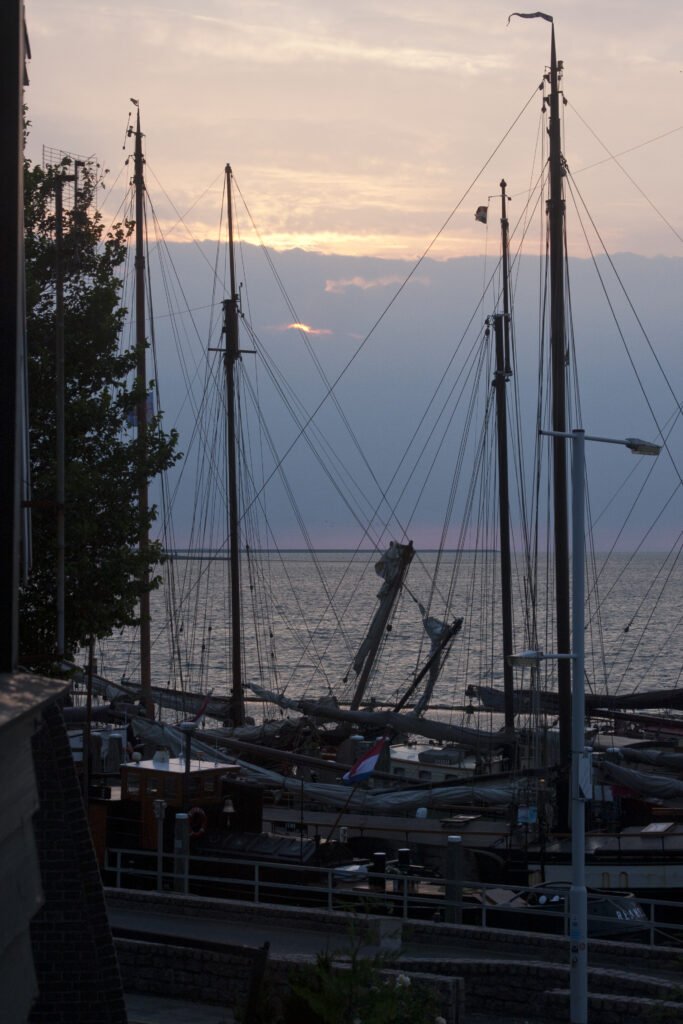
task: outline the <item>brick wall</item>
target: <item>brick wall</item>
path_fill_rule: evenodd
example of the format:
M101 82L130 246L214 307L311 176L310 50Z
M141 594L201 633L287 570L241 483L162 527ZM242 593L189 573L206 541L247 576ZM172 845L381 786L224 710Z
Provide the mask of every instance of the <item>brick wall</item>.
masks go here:
M475 958L459 959L401 959L401 968L409 972L418 970L443 976L456 975L464 980L468 1011L491 1014L500 1013L502 1021L509 1016L546 1024L550 1021L563 1022L569 1020L569 967L525 960ZM589 1016L602 1024L650 1024L657 1019L654 1011L667 1009L672 1013L671 1020L683 1020L683 987L672 981L603 968L588 968Z
M125 991L162 995L166 997L233 1007L245 1002L253 963L258 951L250 947L225 946L219 951L165 943L117 938L115 944Z
M190 1001L205 1002L232 1008L245 1008L252 967L261 951L255 948L225 945L220 950L195 948L191 946L117 938L115 942L126 991L152 993ZM410 970L412 985L436 992L440 1012L448 1024L460 1024L464 1019L464 988L461 978L422 972L418 967ZM273 993L288 989L292 968L315 960L309 956L271 957L267 963L264 982ZM381 975L389 981L405 971L401 963L401 970L383 970Z
M31 937L39 994L29 1017L30 1024L126 1024L126 1013L120 976L107 916L102 887L64 722L58 705L52 704L43 713L43 724L33 738L33 755L40 807L33 820L44 896L44 904L31 923Z
M447 950L454 939L460 947L445 958L403 956L395 965L412 976L430 974L436 986L449 979L459 984L457 1004L462 1015L465 1003L468 1011L511 1016L543 1024L568 1020L569 977L567 940L562 937L477 928L472 926L415 921L403 923L403 942L413 947L421 942ZM655 975L670 966L680 952L676 949L591 940L589 947L590 1016L604 1024L652 1024L655 1011L667 1008L674 1014L670 1019L683 1021L683 990L673 974L670 981ZM106 898L111 907L148 907L150 911L195 917L291 924L295 921L321 931L345 935L350 915L337 911L208 899L202 897L109 889ZM274 985L286 985L287 972L293 963L306 961L307 957L270 958L266 978ZM517 959L515 952L522 946L528 959ZM372 918L365 923L371 928Z

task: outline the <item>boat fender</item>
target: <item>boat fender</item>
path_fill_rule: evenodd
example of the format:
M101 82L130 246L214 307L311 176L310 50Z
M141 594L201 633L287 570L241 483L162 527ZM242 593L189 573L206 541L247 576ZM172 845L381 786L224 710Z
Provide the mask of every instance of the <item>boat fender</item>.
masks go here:
M207 824L207 816L203 809L199 807L194 807L189 810L188 816L191 827L190 836L193 838L198 838L205 834Z

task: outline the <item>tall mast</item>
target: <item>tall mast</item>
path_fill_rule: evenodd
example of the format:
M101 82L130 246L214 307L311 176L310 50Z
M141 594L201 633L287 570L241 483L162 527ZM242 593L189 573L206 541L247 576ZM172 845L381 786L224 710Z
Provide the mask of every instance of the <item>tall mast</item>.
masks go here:
M134 164L136 254L135 259L136 309L136 352L137 356L136 385L140 396L137 408L137 437L140 462L144 463L148 425L145 317L145 272L146 262L144 252L144 160L142 152L142 134L140 126L140 115L138 106L135 132L129 130L135 137ZM138 492L139 531L139 546L145 567L141 573L140 614L140 674L141 696L147 718L154 719L154 707L151 690L151 660L149 574L146 564L146 555L149 544L148 509L149 505L147 475L141 471Z
M507 661L512 652L512 598L508 453L506 388L510 375L508 261L507 255L508 239L508 223L506 213L506 181L500 182L502 193L501 223L503 252L503 302L505 313L493 316L496 356L496 369L493 383L496 399L500 546L501 550L501 579L505 726L511 734L514 729L514 711L513 666Z
M510 324L511 320L510 303L509 274L509 223L506 210L506 183L504 179L500 181L501 193L501 234L502 256L503 294L503 306L504 319L503 321L505 374L512 375L510 344Z
M548 206L550 254L551 326L552 430L559 433L566 433L566 397L565 374L566 357L564 285L564 235L563 162L561 149L560 100L559 82L563 65L556 60L554 26L551 40L549 150L550 195ZM565 438L553 437L553 477L556 621L557 654L567 654L571 652L568 520L568 495ZM571 754L571 675L570 660L565 658L557 661L560 740L560 768L563 775L567 772ZM560 807L560 820L566 819L566 807Z
M56 462L56 530L57 534L56 557L56 651L58 660L64 658L65 654L65 378L63 229L63 187L65 176L59 172L55 180L55 289L56 293L55 308L56 329L55 342L56 368L55 382Z
M228 466L228 506L230 561L232 629L232 699L231 719L234 726L243 725L245 720L241 646L240 542L239 535L239 514L237 484L237 459L235 393L235 366L240 357L238 323L238 297L235 278L232 204L232 173L229 163L226 167L226 182L228 213L230 286L230 297L223 302L225 346L224 354L227 396Z

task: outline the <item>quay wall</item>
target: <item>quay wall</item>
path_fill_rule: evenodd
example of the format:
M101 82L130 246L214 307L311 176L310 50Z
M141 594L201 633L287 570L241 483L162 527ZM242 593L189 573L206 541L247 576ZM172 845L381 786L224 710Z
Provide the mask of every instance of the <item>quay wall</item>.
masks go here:
M159 942L116 938L115 943L125 991L159 994L167 997L244 1009L248 1002L250 983L263 952L255 947L226 946L217 951ZM447 1024L464 1024L464 984L461 978L423 971L418 967L407 972L401 963L400 969L383 969L381 975L390 981L402 973L410 973L412 985L436 993L438 1009ZM276 998L289 989L291 972L298 966L312 963L314 958L305 954L268 959L264 977L269 998Z
M357 928L387 919L382 917L316 908L217 899L172 893L107 888L105 892L108 907L146 909L152 912L208 919L290 926L295 922L310 926L313 930L343 936L348 933L350 922ZM569 955L568 940L561 936L429 921L409 920L400 923L404 943L452 946L461 949L465 945L472 956L500 953L504 955L524 953L525 957L539 959L546 963L567 964ZM592 939L588 941L590 961L597 966L621 968L626 964L638 970L660 970L663 963L671 962L681 955L680 949L660 946L653 947L631 943Z
M466 1011L516 1017L544 1024L568 1020L569 992L568 942L561 937L443 923L394 921L402 933L403 948L440 946L448 956L434 957L402 955L393 965L424 985L429 981L441 994L446 1020L460 1023ZM603 1024L650 1024L659 1019L683 1020L683 974L675 968L679 950L594 940L589 943L589 1013ZM152 942L115 938L125 989L164 993L234 1006L244 1003L258 950L252 947L226 947L219 952L157 946ZM269 923L275 926L301 927L342 937L348 932L350 914L325 909L270 905L125 890L107 890L108 906L146 908L151 912L234 921ZM289 972L296 963L310 962L312 957L291 955L269 958L265 978L275 990L286 985ZM354 917L354 927L371 929L390 918L365 917ZM659 1018L658 1013L666 1011L671 1017Z

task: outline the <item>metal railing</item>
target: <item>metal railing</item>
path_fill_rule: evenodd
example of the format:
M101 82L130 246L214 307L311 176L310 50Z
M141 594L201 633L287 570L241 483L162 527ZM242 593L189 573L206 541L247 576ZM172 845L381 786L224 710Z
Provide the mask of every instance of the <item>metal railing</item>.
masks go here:
M171 854L118 848L106 851L105 880L118 888L135 888L247 901L323 907L329 910L358 910L379 914L390 914L404 921L419 919L471 924L486 928L516 928L520 930L569 936L568 899L563 898L562 887L546 886L546 903L530 906L521 901L530 888L461 880L428 879L402 872L359 871L356 878L342 867L316 867L294 863L277 864L192 855L191 860ZM591 913L589 904L588 925L589 937L651 945L683 945L683 905L678 902L637 898L609 915ZM511 896L502 902L493 902L494 890L498 899L502 889Z

